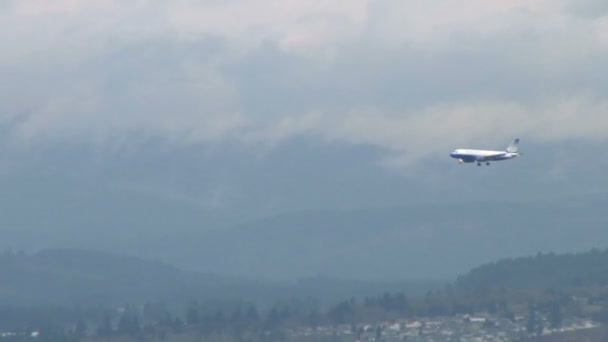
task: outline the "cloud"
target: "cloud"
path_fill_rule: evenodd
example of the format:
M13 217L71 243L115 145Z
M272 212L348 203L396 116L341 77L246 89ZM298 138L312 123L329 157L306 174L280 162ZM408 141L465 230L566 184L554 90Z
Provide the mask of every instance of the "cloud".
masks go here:
M543 143L571 139L601 141L608 139L605 90L608 83L602 72L608 67L608 19L600 2L552 1L432 1L424 2L388 0L322 1L288 0L175 1L61 0L54 1L16 0L0 6L0 43L4 47L0 62L3 79L0 89L0 123L8 126L15 143L34 145L65 141L115 145L157 136L175 144L236 142L274 144L299 135L312 135L324 140L376 145L408 156L407 160L421 159L457 145L490 141L499 144L517 134Z
M379 108L342 113L338 118L335 113L312 113L295 118L289 117L282 120L263 134L262 139L273 136L283 139L290 136L315 134L324 141L344 141L354 144L366 144L383 147L397 154L397 158L393 160L404 166L429 156L442 155L455 148L477 146L491 149L505 147L513 138L518 137L542 143L550 143L566 140L600 142L606 141L608 100L599 98L579 97L565 99L557 98L545 100L533 105L528 106L515 102L488 102L453 104L441 104L407 112L388 112Z

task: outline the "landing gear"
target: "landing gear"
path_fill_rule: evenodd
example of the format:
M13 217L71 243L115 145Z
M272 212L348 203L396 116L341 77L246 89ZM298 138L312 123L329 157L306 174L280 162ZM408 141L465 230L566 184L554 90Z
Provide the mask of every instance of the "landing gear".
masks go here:
M486 162L486 165L489 166L491 164L488 162Z
M477 166L481 166L481 163L479 162L478 161Z

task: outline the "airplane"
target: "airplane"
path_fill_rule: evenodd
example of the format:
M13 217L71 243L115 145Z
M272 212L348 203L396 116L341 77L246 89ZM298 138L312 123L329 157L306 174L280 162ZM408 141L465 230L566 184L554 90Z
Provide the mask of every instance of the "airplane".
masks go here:
M468 149L456 149L449 155L453 158L458 159L459 163L472 163L476 162L479 167L484 161L486 165L490 165L490 162L511 159L519 156L518 150L519 138L517 138L503 151L480 150Z

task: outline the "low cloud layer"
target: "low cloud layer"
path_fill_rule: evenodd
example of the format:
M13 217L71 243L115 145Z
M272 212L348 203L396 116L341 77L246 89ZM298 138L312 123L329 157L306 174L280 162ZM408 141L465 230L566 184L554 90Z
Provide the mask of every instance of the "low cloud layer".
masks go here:
M34 146L56 142L94 143L104 145L125 144L147 138L160 138L176 144L237 142L242 143L275 144L298 135L313 135L325 140L375 145L408 155L408 160L424 158L467 143L501 144L515 136L539 142L574 140L601 142L608 138L608 98L604 95L608 82L608 7L599 1L434 1L426 2L386 0L324 1L291 0L282 2L241 0L224 1L66 0L14 0L0 5L0 42L4 51L0 58L0 121L7 129L13 143Z

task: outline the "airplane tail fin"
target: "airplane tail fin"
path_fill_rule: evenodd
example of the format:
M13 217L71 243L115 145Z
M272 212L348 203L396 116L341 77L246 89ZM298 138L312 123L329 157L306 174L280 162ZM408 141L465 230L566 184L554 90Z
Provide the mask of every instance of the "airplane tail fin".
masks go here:
M518 145L520 140L521 139L517 138L506 148L506 152L511 153L517 153L518 151Z

